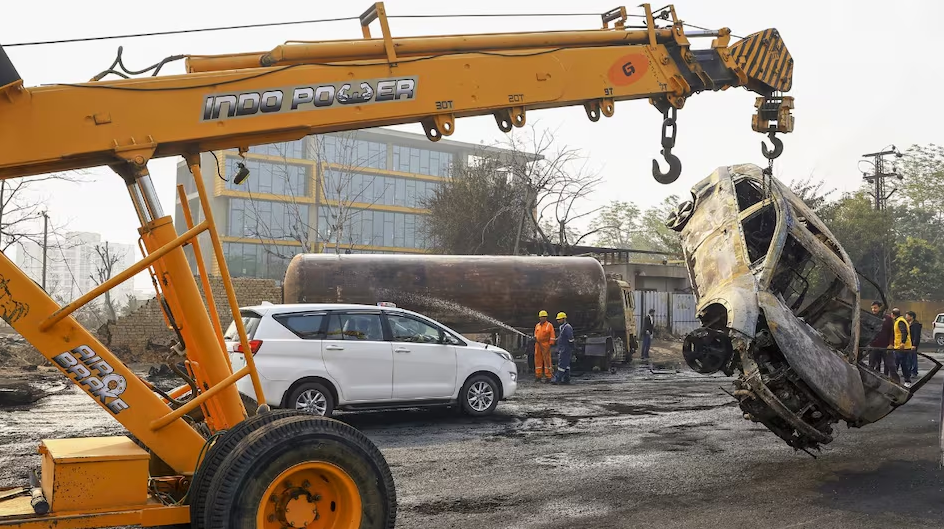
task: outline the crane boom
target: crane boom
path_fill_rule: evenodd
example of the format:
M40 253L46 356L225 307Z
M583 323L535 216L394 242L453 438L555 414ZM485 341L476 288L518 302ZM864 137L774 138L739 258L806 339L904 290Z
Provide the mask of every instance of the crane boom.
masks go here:
M456 118L493 114L502 131L525 125L528 110L584 105L590 120L613 115L616 101L648 98L662 111L683 106L687 96L741 85L765 97L791 89L793 61L775 29L762 30L730 46L729 29L699 33L715 37L709 50L691 50L688 38L672 9L673 25L658 29L650 11L646 30L626 30L620 17L612 28L604 14L604 28L584 31L394 38L385 30L383 39L284 44L267 53L187 57L188 74L24 88L12 67L0 82L0 112L6 125L0 131L0 179L106 165L139 156L148 159L297 139L310 134L419 122L433 142L454 132ZM371 10L361 18L368 37ZM777 132L792 131L792 121L783 122Z

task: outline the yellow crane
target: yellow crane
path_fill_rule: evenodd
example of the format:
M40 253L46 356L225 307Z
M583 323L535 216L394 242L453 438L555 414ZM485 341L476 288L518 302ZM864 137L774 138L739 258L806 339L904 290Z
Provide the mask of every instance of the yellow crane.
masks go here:
M393 527L396 515L396 490L385 460L375 446L356 429L336 421L263 406L250 418L233 383L248 375L261 402L265 402L251 353L245 367L234 372L224 345L215 299L202 302L197 281L210 293L196 235L208 232L231 311L237 315L238 306L201 174L200 152L295 140L311 134L420 122L431 142L454 133L457 118L491 114L503 132L524 125L529 110L582 105L591 122L614 115L616 101L647 99L664 115L661 140L666 172L653 160L653 176L664 184L678 179L682 164L673 153L677 112L692 94L741 86L758 94L752 129L770 136L775 148L762 150L771 161L783 150L777 134L793 131L792 98L781 95L791 88L793 61L775 28L755 33L732 44L730 30L686 32L672 5L655 11L644 3L645 27L628 28L625 7L602 14L600 29L566 31L393 38L383 4L378 2L360 16L363 39L288 43L262 53L167 58L186 60L187 73L109 80L100 75L88 82L27 88L0 47L0 179L108 165L124 182L137 215L143 259L73 302L61 307L6 257L0 254L0 316L136 438L137 443L124 436L41 441L42 471L29 497L1 492L0 527L57 528L187 524L197 527ZM168 324L180 337L175 350L183 359L197 391L185 402L159 395L73 318L72 313L108 290L147 269L155 280ZM195 224L184 200L186 226L175 226L159 202L147 167L150 159L182 155L194 176L204 221ZM194 276L182 247L193 244L199 273ZM235 319L242 350L250 351L243 322ZM712 38L708 49L691 49L691 38ZM200 407L206 426L189 418ZM369 25L379 21L381 36L373 37ZM249 174L243 166L234 180L243 181Z

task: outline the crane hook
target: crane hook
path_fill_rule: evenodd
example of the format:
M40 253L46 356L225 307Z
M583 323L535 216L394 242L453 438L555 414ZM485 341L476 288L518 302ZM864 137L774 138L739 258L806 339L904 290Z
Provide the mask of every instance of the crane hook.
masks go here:
M652 159L652 172L656 181L662 184L669 184L677 180L681 173L681 160L671 152L675 145L675 140L677 132L677 108L669 106L663 112L664 119L662 125L662 134L661 143L663 148L661 152L669 166L668 172L662 173L657 160Z
M766 144L762 141L762 152L764 157L770 160L778 158L782 153L784 148L781 140L775 136L775 132L769 132L768 137L774 146L773 151L769 150Z
M652 159L652 173L656 181L662 184L670 184L677 180L681 174L682 166L680 159L672 153L670 149L663 149L664 158L669 165L669 169L666 173L662 173L657 160Z

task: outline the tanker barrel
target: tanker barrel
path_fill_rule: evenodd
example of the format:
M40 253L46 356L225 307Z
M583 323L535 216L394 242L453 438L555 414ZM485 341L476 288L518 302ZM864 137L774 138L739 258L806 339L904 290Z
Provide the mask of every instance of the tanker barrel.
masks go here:
M285 303L352 303L373 305L382 301L393 302L399 307L426 315L461 333L487 332L509 327L528 331L534 328L539 310L547 310L552 316L560 311L567 312L571 324L577 332L595 330L604 326L606 310L606 277L601 264L591 257L464 256L361 254L347 255L325 254L303 254L295 257L289 265L283 287Z

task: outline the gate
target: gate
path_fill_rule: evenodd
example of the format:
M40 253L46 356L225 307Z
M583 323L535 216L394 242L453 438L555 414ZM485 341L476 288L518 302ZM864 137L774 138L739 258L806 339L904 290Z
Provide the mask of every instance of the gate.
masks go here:
M701 325L696 316L696 303L694 294L648 291L634 291L635 311L637 329L642 333L644 317L650 309L655 309L654 322L656 328L676 336L683 336Z

